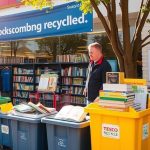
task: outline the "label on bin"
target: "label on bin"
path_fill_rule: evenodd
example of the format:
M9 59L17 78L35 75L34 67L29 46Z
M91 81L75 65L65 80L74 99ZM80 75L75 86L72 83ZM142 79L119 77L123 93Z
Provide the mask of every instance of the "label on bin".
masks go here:
M5 125L1 125L1 132L5 134L9 134L9 127Z
M65 149L67 148L67 139L63 138L56 137L56 140L57 146Z
M106 124L102 124L102 136L105 137L119 139L120 137L120 129L118 125Z
M144 140L148 138L149 136L149 123L143 125L143 130L142 139Z

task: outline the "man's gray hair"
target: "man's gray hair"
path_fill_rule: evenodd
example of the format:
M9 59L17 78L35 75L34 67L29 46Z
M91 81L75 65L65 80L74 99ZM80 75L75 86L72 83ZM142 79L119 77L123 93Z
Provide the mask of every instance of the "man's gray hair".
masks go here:
M95 42L93 43L88 46L88 50L92 47L94 47L102 51L102 45L97 42Z

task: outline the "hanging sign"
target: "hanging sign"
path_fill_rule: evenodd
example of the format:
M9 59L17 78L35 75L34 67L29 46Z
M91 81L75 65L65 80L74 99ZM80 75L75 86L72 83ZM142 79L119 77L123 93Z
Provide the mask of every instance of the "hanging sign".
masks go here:
M91 32L93 28L93 14L89 13L85 15L79 8L81 4L77 2L72 2L63 5L57 6L52 9L48 8L42 10L38 10L27 12L1 17L0 18L0 41L6 41L23 39L28 38L34 38L52 36L57 36L69 34L76 34L86 32Z

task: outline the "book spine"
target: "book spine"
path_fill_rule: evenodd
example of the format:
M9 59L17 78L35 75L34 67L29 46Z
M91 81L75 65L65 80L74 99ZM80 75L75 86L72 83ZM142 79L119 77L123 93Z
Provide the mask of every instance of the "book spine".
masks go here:
M124 102L128 101L128 98L122 98L110 97L101 97L99 98L103 100L107 100L120 101L124 101Z
M115 97L122 98L126 98L130 96L134 96L134 93L130 94L125 93L121 92L104 92L100 91L100 98L101 96L104 97L102 96L111 97Z

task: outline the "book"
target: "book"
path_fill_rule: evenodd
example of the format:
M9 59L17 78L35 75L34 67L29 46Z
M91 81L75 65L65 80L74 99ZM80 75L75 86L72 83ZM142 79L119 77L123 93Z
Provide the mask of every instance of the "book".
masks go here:
M57 85L58 75L56 74L41 74L40 81L39 82L38 91L46 91L55 92L56 90Z
M49 78L48 87L48 91L51 91L52 92L56 91L57 84L58 76L57 74L50 74Z
M147 101L147 97L148 99L147 94L147 86L139 85L132 85L133 90L135 94L135 103L139 103L141 106L141 110L142 110L146 109Z
M99 102L100 106L111 108L126 108L130 106L132 106L133 102L133 101L130 103L119 104L115 103L111 103Z
M107 100L120 101L125 101L123 102L134 100L134 96L129 98L125 98L111 97L100 97L101 100Z
M54 108L50 108L46 107L40 103L36 104L35 104L31 102L27 102L29 103L24 103L14 106L14 110L18 111L16 112L25 113L34 113L36 111L43 114L55 112L57 110Z
M137 111L140 111L141 109L141 104L139 103L135 103L131 106Z
M43 91L47 90L48 86L49 79L49 75L47 74L41 74L38 88L38 91Z
M63 107L62 108L59 112L58 112L54 118L57 119L72 121L76 122L80 122L84 121L85 118L87 113L85 112L84 111L84 107L79 106L67 105Z
M73 78L73 84L76 85L83 85L83 78Z
M106 83L111 84L119 84L124 83L124 72L106 72Z
M56 111L56 109L54 108L50 108L46 107L40 103L36 104L32 103L33 102L28 102L28 105L32 107L34 109L38 111L43 114L50 113L54 111Z
M131 97L136 95L132 92L118 92L114 91L116 92L101 91L100 90L100 94L99 92L100 97L106 96L107 97L113 97L122 98L126 98Z
M132 85L124 84L109 84L105 83L104 85L103 83L103 90L106 91L114 91L125 92L134 91L132 89Z
M15 110L22 113L33 112L35 111L35 109L27 104L22 104L24 103L17 105L16 105L13 107Z
M124 101L120 101L108 100L99 100L100 105L101 103L110 104L115 104L113 103L121 105L128 104L133 104L134 101L133 100L125 102Z

